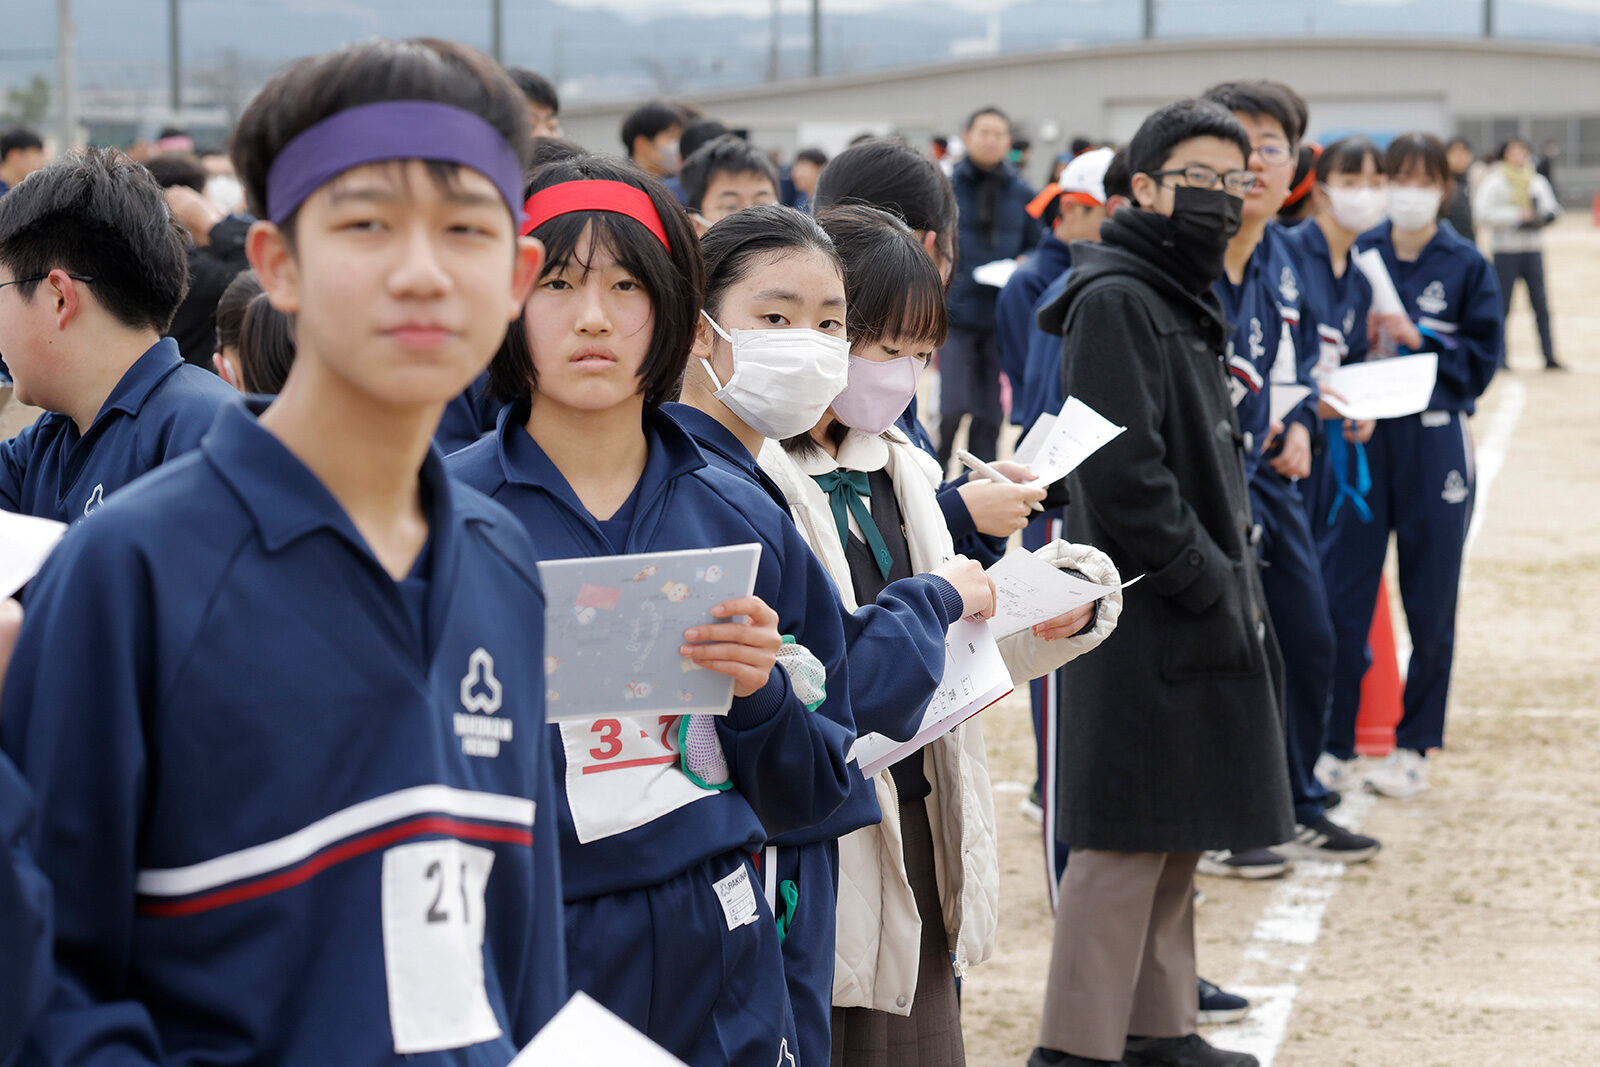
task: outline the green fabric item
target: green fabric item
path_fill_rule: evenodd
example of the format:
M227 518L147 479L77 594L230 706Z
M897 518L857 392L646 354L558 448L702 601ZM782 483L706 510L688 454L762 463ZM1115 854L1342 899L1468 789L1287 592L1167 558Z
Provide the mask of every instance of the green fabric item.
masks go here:
M776 919L780 942L785 939L794 919L797 910L799 896L797 884L792 880L783 880L778 887L778 905Z
M840 469L812 477L828 496L842 546L849 547L849 517L854 516L882 576L887 580L893 565L892 557L878 527L862 497L870 495L870 482L868 473Z

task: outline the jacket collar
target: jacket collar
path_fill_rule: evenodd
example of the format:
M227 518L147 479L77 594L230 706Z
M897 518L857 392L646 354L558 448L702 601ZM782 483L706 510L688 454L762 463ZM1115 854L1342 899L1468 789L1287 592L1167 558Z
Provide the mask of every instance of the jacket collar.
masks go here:
M831 456L820 447L793 454L793 459L802 472L812 477L841 469L870 473L883 469L889 462L889 445L882 437L851 430L840 444L837 457Z
M113 389L94 420L96 425L113 410L136 416L161 382L184 364L176 341L168 337L161 339L142 354L128 369Z
M1129 250L1105 243L1079 242L1074 250L1074 259L1066 289L1060 298L1039 312L1038 323L1047 332L1061 334L1068 311L1081 290L1096 279L1105 276L1120 276L1138 279L1157 290L1165 299L1150 305L1148 310L1161 332L1174 332L1192 322L1195 315L1210 321L1226 338L1232 331L1219 301L1211 290L1199 295L1193 293L1165 272Z

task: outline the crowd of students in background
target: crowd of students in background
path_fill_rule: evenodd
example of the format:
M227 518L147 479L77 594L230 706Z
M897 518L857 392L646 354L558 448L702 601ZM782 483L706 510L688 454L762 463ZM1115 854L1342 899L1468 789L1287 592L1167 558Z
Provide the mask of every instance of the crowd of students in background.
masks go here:
M1502 319L1517 278L1533 298L1546 364L1555 368L1538 237L1561 210L1520 140L1474 177L1468 147L1421 134L1309 144L1306 101L1275 81L1230 81L1154 111L1124 146L1073 143L1040 193L1023 178L1030 150L999 107L974 110L954 147L863 136L835 156L804 148L786 164L714 118L657 100L626 116L619 156L565 142L551 82L444 41L371 41L293 63L250 103L221 165L174 129L140 162L114 149L75 150L52 162L26 130L0 136L0 365L39 419L0 447L0 509L74 524L21 600L1 604L0 823L0 1062L507 1063L579 989L689 1064L963 1064L959 980L992 952L1000 906L996 820L980 715L870 778L851 756L858 735L911 736L941 679L950 626L996 609L990 566L1014 539L1050 565L1103 584L1150 579L1001 641L1008 673L1031 688L1047 893L1058 918L1035 1064L1250 1067L1255 1057L1212 1047L1196 1026L1242 1017L1249 1003L1196 975L1194 874L1271 878L1301 859L1364 862L1381 846L1327 816L1348 789L1415 796L1444 740L1461 562L1475 486L1469 416L1503 359ZM728 714L545 722L562 665L547 656L538 561L751 544L763 547L752 596L731 596L682 639L683 665L734 679ZM1392 533L1413 649L1395 752L1369 766L1353 748L1368 630ZM1429 410L1373 424L1340 418L1321 386L1343 364L1425 351L1439 359ZM1072 396L1127 430L1060 485L1040 488L1004 443ZM1376 250L1406 308L1378 313L1355 253ZM958 440L1008 482L949 473ZM937 419L918 416L918 387L937 368ZM1447 216L1487 232L1493 266Z

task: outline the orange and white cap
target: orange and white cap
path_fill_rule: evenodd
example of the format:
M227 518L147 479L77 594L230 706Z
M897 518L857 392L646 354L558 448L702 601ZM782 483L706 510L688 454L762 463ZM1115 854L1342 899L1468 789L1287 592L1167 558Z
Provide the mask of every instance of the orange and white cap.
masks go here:
M1107 146L1085 152L1073 158L1062 171L1057 180L1061 195L1090 206L1105 206L1104 178L1115 152Z

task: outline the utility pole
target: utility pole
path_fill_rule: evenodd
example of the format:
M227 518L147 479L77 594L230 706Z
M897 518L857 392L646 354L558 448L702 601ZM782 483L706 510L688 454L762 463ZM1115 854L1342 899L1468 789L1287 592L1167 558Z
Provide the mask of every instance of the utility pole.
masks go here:
M774 82L779 81L781 50L780 40L781 28L781 0L770 0L770 36L767 75L767 82Z
M172 113L173 124L177 124L181 105L181 43L179 9L179 0L168 0L169 62L169 107Z
M57 91L60 97L58 151L65 153L76 146L78 118L75 67L75 40L76 28L72 20L71 0L57 0Z
M1483 18L1482 35L1485 39L1494 37L1494 27L1493 0L1484 0L1483 5Z
M1143 0L1142 37L1147 40L1154 39L1156 24L1155 0Z
M821 0L812 0L811 7L811 44L809 73L813 78L822 76L822 23Z
M492 58L503 66L505 62L504 53L504 7L503 0L490 0L491 6L490 48Z

